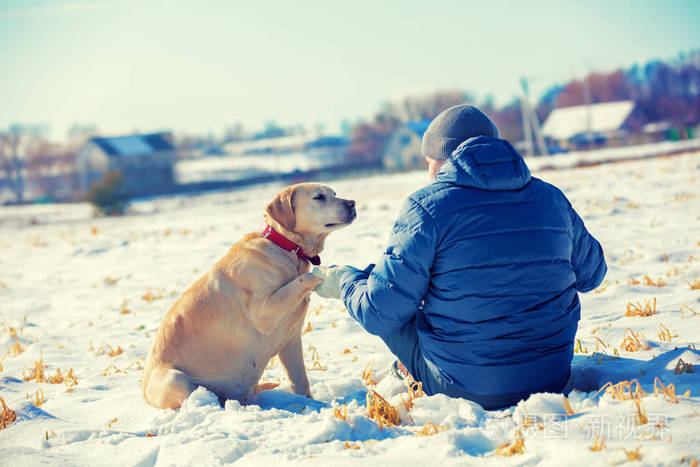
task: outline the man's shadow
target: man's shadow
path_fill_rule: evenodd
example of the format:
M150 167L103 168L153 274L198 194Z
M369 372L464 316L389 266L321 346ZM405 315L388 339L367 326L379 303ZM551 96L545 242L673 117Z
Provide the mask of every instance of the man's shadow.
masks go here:
M676 374L674 370L679 359L697 366L700 362L700 351L687 347L665 351L650 360L640 360L603 354L596 352L591 355L575 355L572 364L572 373L566 388L561 392L568 393L574 389L585 392L597 391L608 382L615 384L622 381L636 379L642 384L653 388L655 377L658 377L665 386L671 383L675 385L676 394L680 394L697 387L700 382L700 376L697 372L689 373L685 372Z

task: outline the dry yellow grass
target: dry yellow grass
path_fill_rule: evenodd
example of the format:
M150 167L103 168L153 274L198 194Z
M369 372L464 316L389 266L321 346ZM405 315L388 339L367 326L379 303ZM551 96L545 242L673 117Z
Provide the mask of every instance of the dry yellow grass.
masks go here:
M362 379L365 384L369 386L373 386L376 385L376 381L374 379L372 375L373 372L374 360L371 360L366 366L363 372Z
M640 426L641 425L648 423L648 418L647 418L645 409L642 407L641 402L641 396L640 396L636 398L635 397L634 401L637 411L637 422Z
M119 346L118 347L116 350L112 347L107 344L110 350L108 353L109 356L112 357L119 355L123 353L123 349Z
M113 285L117 283L119 279L115 279L111 277L108 276L103 279L103 283L106 285Z
M564 396L563 401L564 399L564 404L566 411L566 415L568 416L575 415L576 413L571 406L569 401L568 398L569 397Z
M401 397L402 401L402 405L406 408L407 411L410 411L414 407L413 401L418 398L423 397L425 394L422 388L422 382L416 382L410 378L407 381L407 391L408 395L405 401L402 393Z
M123 353L123 349L119 346L115 350L111 345L104 343L98 348L94 348L93 344L94 343L90 342L89 350L93 352L97 356L106 354L110 356L110 357L114 357Z
M629 461L631 461L642 460L642 456L639 452L640 448L641 449L641 445L634 450L627 451L625 448L622 448L626 455Z
M604 438L600 437L597 434L593 445L588 448L592 451L597 452L598 452L602 451L605 447L605 445Z
M14 344L13 344L3 357L4 358L9 355L10 356L16 356L24 352L25 349L20 344L19 340L15 340Z
M600 345L605 349L609 346L603 342L600 338L596 336L592 336L595 340L596 338L596 346L595 351L598 352L599 350L599 345Z
M149 303L159 299L163 298L163 296L162 292L160 292L154 293L150 288L142 297L143 300Z
M143 368L143 367L140 360L135 360L126 368L129 369L130 369L135 366L137 370L142 370Z
M307 325L302 332L302 335L312 331L313 329L309 320L307 323Z
M670 342L672 338L671 334L668 328L661 323L659 323L660 325L663 329L662 330L658 332L658 336L661 341Z
M605 394L610 395L613 399L622 401L635 399L646 396L647 394L641 387L640 382L636 379L629 381L622 381L616 384L609 382L601 387L594 396L595 397L601 392L605 390Z
M320 357L319 353L316 347L312 345L309 345L308 348L309 351L313 353L312 354L311 357L312 361L318 361Z
M78 380L72 368L67 371L64 376L61 371L58 367L54 376L49 376L47 380L50 384L58 384L63 383L68 387L67 392L72 392L72 387L78 385Z
M360 448L360 446L356 444L350 444L349 442L345 441L344 445L346 449L357 450L361 449Z
M78 384L78 380L72 368L68 370L65 374L58 368L53 376L51 375L47 376L45 372L47 368L43 361L43 356L41 356L39 360L35 361L34 368L25 368L23 371L23 381L32 381L39 383L59 384L64 383L68 387L67 392L72 392L72 387Z
M669 270L666 274L667 277L674 277L679 275L680 274L680 270L676 267L674 266L673 268Z
M415 435L420 436L431 436L436 434L440 431L447 430L449 428L429 422L425 423L420 431L414 433Z
M647 275L645 275L643 279L644 285L646 286L661 287L666 285L666 283L663 279L663 278L659 277L657 281L655 282Z
M3 359L9 356L11 357L16 356L24 352L25 350L21 345L19 336L16 329L14 327L10 327L7 329L11 338L14 339L14 343L2 357L0 357L0 371L4 371L1 363ZM20 334L22 333L22 329L20 329Z
M543 422L536 416L525 413L525 414L521 416L519 422L522 428L527 429L534 427L538 428L540 430L544 430L545 427Z
M640 425L648 422L646 415L641 403L641 399L648 395L642 388L638 380L635 379L630 381L622 381L616 384L609 382L602 386L594 396L594 397L603 391L614 399L622 401L634 400L637 411L637 418ZM677 395L675 393L675 385L672 383L666 386L662 382L659 377L655 377L654 384L654 395L668 398L671 403L678 403ZM690 390L687 390L681 397L690 397Z
M646 317L656 314L656 298L655 296L650 304L649 300L645 300L644 307L639 302L635 303L629 302L627 304L627 308L625 316L631 317L635 316Z
M398 425L399 421L398 411L374 390L370 390L367 394L366 399L366 403L369 413L369 417L377 422L381 431L385 425L389 427Z
M125 372L114 365L110 365L100 374L103 376L108 376L120 373L125 373Z
M44 371L47 367L43 362L43 356L40 356L40 360L35 361L34 368L26 368L23 372L23 381L31 381L33 380L38 383L48 381L45 375Z
M671 382L667 387L663 384L659 377L655 377L654 384L654 395L657 396L667 397L671 403L678 403L677 395L675 393L675 385ZM680 397L690 397L690 390L688 390Z
M515 454L522 454L524 451L524 440L521 432L518 430L516 433L516 440L512 443L506 443L500 446L495 450L495 454L508 457L512 456Z
M622 343L620 344L619 348L623 349L629 352L635 352L641 350L649 350L650 346L645 342L644 343L639 339L641 338L645 339L641 332L636 333L629 328L627 328L625 332L625 336ZM629 330L629 336L627 334Z
M268 363L265 368L265 370L271 369L275 367L277 363L277 357L275 357L273 356Z
M0 430L5 429L6 427L17 419L16 413L7 406L3 398L0 396L0 404L2 404L2 411L0 411Z
M340 408L334 408L334 416L339 419L345 422L347 422L347 405L343 403L342 408L342 412Z
M313 361L313 365L312 366L309 370L312 371L310 370L326 371L326 368L325 368L321 365L319 361Z
M693 193L681 192L683 193L676 193L674 199L676 201L687 201L695 198L697 194Z
M687 305L681 305L680 308L680 313L683 320L685 318L683 310L685 308L691 312L692 313L691 317L696 315L698 314L694 309Z
M696 278L691 281L690 283L689 281L684 279L685 282L689 285L692 290L699 290L700 288L700 279Z
M35 396L35 400L31 403L37 407L41 406L46 400L44 394L43 389L40 388L36 390ZM27 399L29 399L29 394L27 394Z

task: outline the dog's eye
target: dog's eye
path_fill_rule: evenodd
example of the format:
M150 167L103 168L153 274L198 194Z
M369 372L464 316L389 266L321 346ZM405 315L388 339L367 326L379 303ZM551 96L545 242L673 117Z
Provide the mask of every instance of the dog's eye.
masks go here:
M325 195L321 194L317 194L317 195L313 197L313 199L322 201L325 200Z

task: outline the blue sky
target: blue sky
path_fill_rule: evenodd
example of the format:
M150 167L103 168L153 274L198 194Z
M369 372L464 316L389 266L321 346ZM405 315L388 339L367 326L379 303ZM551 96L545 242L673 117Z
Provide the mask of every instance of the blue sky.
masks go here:
M219 132L237 120L252 129L271 119L281 124L327 125L332 130L343 117L352 120L371 116L385 100L436 89L466 89L481 97L490 94L503 103L517 94L519 76L529 76L535 97L550 85L584 75L588 70L608 70L655 58L670 58L700 47L700 1L453 1L292 1L240 2L236 1L32 0L0 0L0 129L13 122L49 124L54 137L60 137L73 122L94 123L104 134L165 129L190 132Z

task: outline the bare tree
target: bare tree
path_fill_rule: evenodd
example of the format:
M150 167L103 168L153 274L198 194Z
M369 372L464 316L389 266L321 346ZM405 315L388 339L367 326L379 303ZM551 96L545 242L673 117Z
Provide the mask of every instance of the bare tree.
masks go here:
M43 195L54 199L58 198L65 199L70 196L76 187L74 182L75 170L75 151L70 143L66 145L54 144L36 136L28 145L26 152L25 173L29 185Z
M98 132L97 126L94 124L85 124L74 122L67 132L67 145L70 150L74 151L84 145L86 141L92 137L97 136Z
M446 109L472 100L468 94L460 91L447 91L415 96L408 96L402 99L384 104L379 113L374 117L374 121L360 123L353 128L351 138L352 142L348 152L349 160L356 162L375 162L381 159L387 142L393 132L403 123L432 119Z
M2 170L3 177L15 197L16 202L21 203L23 200L25 186L24 173L24 158L22 152L24 140L23 134L19 132L9 132L5 133L0 133L0 170Z
M26 186L28 154L37 152L45 142L43 135L46 131L46 127L39 125L23 125L13 124L4 132L0 132L0 176L15 196L15 202L20 203L24 202Z
M224 143L230 142L241 141L247 139L249 135L247 133L242 123L238 122L234 124L226 127L223 139Z
M444 91L434 93L416 96L408 96L399 100L385 104L381 112L385 118L402 122L421 121L419 120L433 119L444 110L453 106L463 104L472 100L469 95L461 91Z

